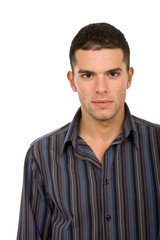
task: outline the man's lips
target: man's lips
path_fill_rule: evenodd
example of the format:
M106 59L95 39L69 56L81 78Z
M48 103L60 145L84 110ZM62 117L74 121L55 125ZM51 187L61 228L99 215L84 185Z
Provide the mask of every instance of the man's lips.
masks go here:
M108 100L95 100L91 102L93 103L93 104L97 106L102 107L110 106L113 102L114 101Z
M113 102L110 100L95 100L91 102L98 103L102 103Z

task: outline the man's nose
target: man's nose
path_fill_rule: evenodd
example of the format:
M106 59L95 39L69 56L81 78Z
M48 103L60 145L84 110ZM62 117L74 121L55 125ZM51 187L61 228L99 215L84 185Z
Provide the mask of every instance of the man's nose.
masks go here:
M103 75L102 76L98 76L97 78L96 85L96 92L98 93L102 93L110 91L109 90L108 86L108 82L107 78Z

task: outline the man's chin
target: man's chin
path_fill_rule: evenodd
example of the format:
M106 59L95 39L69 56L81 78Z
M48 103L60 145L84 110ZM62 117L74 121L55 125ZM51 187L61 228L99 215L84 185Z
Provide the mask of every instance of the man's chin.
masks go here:
M95 120L100 121L108 121L114 118L115 114L102 114L104 115L98 114L92 114L92 116Z

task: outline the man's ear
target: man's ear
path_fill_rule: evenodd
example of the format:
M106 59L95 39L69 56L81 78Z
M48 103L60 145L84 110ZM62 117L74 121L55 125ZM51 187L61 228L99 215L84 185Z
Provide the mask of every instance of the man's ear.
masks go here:
M133 78L134 71L133 67L130 67L129 70L128 77L129 75L128 82L127 89L130 88L132 81L132 76Z
M71 87L74 92L77 92L77 90L75 86L73 74L71 71L68 71L67 75L68 81L69 79L70 85Z

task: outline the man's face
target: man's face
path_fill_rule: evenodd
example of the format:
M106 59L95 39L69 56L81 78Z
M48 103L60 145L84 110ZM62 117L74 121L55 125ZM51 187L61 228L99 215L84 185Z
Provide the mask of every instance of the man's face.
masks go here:
M124 112L124 104L126 96L126 91L130 86L132 78L133 72L133 68L130 68L128 72L125 64L123 58L123 54L122 50L117 48L117 49L88 50L77 50L75 54L76 62L74 69L74 75L72 72L68 72L68 78L73 91L77 92L81 103L82 115L94 118L96 120L101 121L105 121L110 120L119 115L122 116L122 112Z

